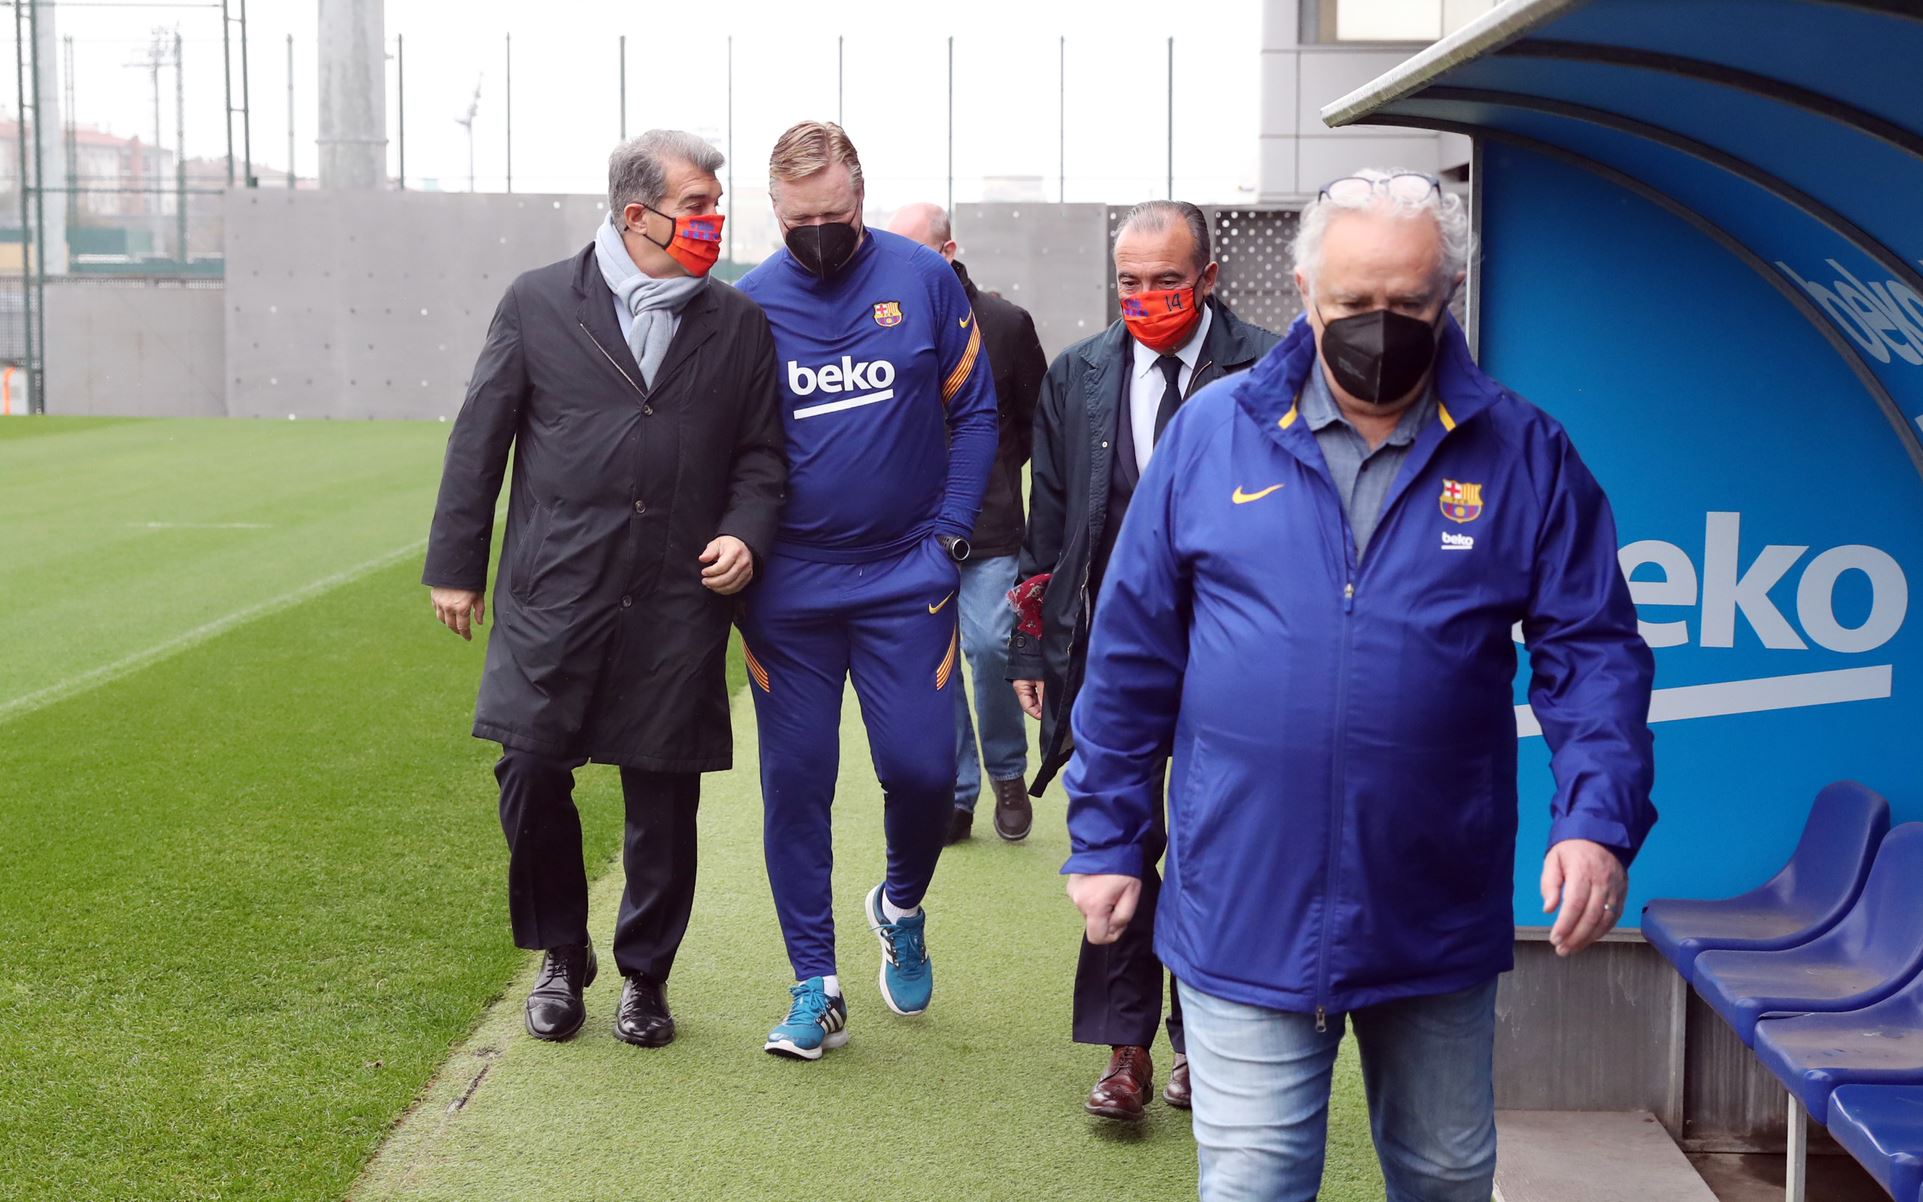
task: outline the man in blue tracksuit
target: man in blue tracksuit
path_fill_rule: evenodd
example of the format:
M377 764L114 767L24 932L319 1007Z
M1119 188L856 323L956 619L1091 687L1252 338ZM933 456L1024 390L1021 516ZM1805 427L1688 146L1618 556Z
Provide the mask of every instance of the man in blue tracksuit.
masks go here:
M1543 879L1545 910L1561 905L1551 942L1568 955L1598 939L1620 916L1630 863L1655 819L1648 707L1653 669L1619 565L1609 504L1559 423L1481 374L1446 306L1468 256L1467 214L1427 175L1369 172L1331 184L1304 214L1296 246L1297 281L1309 311L1253 370L1194 395L1171 423L1136 492L1097 607L1087 677L1073 717L1077 754L1070 768L1071 889L1095 941L1115 938L1132 914L1165 757L1172 757L1168 851L1154 944L1183 989L1203 1199L1312 1200L1321 1178L1329 1078L1347 1016L1359 1039L1375 1137L1391 1202L1488 1202L1495 1164L1492 1070L1496 976L1512 965L1512 888L1517 820L1514 625L1520 622L1532 669L1530 703L1552 750L1557 787Z
M861 167L854 148L838 125L806 121L783 134L770 157L771 194L786 245L739 284L767 313L775 339L789 459L788 497L772 553L744 605L740 621L757 709L769 879L796 981L787 1017L768 1035L767 1051L810 1061L847 1041L847 1008L836 969L832 890L831 809L838 766L840 712L846 680L854 679L885 799L887 875L867 896L863 917L882 942L880 988L884 1002L898 1015L925 1011L934 988L921 907L947 832L953 795L959 574L997 450L997 403L981 333L960 281L939 254L903 237L862 227Z

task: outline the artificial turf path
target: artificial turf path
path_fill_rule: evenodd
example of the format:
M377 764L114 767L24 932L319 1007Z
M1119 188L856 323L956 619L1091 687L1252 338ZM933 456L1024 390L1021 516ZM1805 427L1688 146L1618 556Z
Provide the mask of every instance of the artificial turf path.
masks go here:
M1083 1117L1078 1106L1103 1057L1066 1039L1077 924L1055 872L1066 850L1060 795L1043 800L1028 844L1004 846L986 832L945 856L928 908L938 983L935 1007L918 1021L890 1016L875 993L876 944L859 920L860 898L880 871L880 805L852 697L844 714L844 785L836 812L843 976L851 1002L852 1044L811 1066L765 1056L759 1042L785 1006L786 968L762 866L750 703L737 696L737 771L706 777L698 906L671 988L682 1038L660 1052L620 1045L608 1031L618 984L607 951L620 805L611 769L585 769L580 786L603 966L584 1033L568 1045L535 1044L520 1032L519 1005L533 962L510 945L488 746L466 736L481 653L431 625L411 550L426 529L444 427L230 422L66 423L0 420L0 708L0 789L0 1199L638 1198L1192 1198L1195 1160L1186 1117L1157 1102L1145 1127L1127 1135ZM1380 1198L1352 1059L1345 1055L1332 1120L1328 1199Z

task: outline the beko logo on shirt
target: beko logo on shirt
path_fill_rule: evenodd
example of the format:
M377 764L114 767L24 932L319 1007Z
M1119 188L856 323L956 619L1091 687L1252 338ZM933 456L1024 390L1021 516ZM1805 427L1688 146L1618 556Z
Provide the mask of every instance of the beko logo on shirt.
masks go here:
M798 397L811 395L818 389L826 394L845 391L890 388L897 374L891 361L857 362L844 355L838 364L831 363L812 369L790 360L787 364L790 390Z
M789 390L798 398L811 396L818 392L840 398L796 409L793 416L803 418L851 409L892 399L896 370L891 361L856 362L849 356L842 356L839 362L811 368L791 360L786 363Z

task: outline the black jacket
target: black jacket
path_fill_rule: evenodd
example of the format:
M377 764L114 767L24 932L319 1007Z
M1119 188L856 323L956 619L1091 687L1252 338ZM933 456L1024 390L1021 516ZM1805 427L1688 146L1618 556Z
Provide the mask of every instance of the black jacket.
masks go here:
M999 414L999 447L995 467L989 479L983 506L970 542L974 559L1016 555L1020 551L1024 536L1023 469L1030 456L1034 414L1047 363L1029 312L993 293L978 290L960 261L953 263L979 321L993 374Z
M1071 346L1053 361L1045 379L1034 425L1029 516L1019 572L1021 580L1052 572L1043 603L1043 635L1037 640L1018 629L1011 635L1008 680L1038 679L1045 682L1040 767L1030 792L1039 795L1072 754L1068 715L1085 669L1092 606L1113 540L1109 521L1119 417L1128 378L1127 361L1133 341L1119 319L1104 332ZM1224 376L1248 369L1279 341L1278 335L1240 320L1219 300L1211 299L1213 318L1185 396Z
M714 771L731 766L732 748L724 657L734 602L702 587L698 557L713 537L731 533L760 557L769 551L787 478L774 346L765 317L752 301L717 279L688 303L652 388L645 391L590 246L572 258L525 273L512 284L498 307L449 442L423 579L431 586L484 590L497 499L512 445L515 468L473 734L515 748L663 771Z

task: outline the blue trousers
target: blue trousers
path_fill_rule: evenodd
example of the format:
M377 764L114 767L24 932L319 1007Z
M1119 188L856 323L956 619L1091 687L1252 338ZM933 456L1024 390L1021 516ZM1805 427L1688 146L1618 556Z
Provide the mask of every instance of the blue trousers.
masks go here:
M740 621L757 712L764 808L764 850L775 906L797 980L837 972L832 889L832 806L839 765L841 707L846 680L853 679L885 803L883 819L887 841L886 894L898 907L918 906L932 880L954 802L954 697L959 690L958 568L932 537L890 560L833 565L773 554L750 593Z
M1019 780L1026 777L1028 736L1024 717L1010 683L1006 680L1007 646L1015 616L1005 594L1016 584L1018 561L1013 555L970 561L961 565L960 610L963 654L971 672L975 715L979 723L979 748L966 697L956 689L957 756L955 806L973 812L979 799L983 764L992 780Z
M1181 983L1193 1087L1193 1129L1198 1146L1201 1202L1314 1202L1323 1174L1331 1078L1346 1016L1329 1014L1325 1031L1317 1032L1313 1015L1266 1009L1214 997ZM1359 1044L1373 1135L1389 1202L1487 1202L1492 1195L1496 1156L1493 1079L1496 980L1457 993L1397 1000L1349 1012Z

